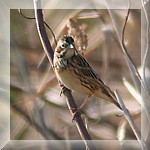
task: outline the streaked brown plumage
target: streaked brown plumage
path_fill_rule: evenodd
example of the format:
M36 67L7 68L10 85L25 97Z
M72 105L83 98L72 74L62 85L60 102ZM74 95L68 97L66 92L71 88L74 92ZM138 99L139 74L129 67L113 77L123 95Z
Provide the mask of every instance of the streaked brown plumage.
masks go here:
M72 90L86 94L90 96L92 95L109 101L113 103L119 108L121 109L120 105L118 103L114 94L110 89L109 87L104 84L96 73L88 63L85 58L81 55L79 53L76 49L75 47L73 38L65 35L66 36L61 37L59 41L55 50L54 57L54 70L59 81L61 81L65 86L71 90Z

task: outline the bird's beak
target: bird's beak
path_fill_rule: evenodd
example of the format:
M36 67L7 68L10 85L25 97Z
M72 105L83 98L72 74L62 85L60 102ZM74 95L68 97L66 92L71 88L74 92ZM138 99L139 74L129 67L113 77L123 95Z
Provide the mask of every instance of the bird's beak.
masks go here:
M74 45L72 44L70 44L70 48L74 48Z
M70 44L69 48L70 46L70 48L75 50L77 54L78 52L74 44Z

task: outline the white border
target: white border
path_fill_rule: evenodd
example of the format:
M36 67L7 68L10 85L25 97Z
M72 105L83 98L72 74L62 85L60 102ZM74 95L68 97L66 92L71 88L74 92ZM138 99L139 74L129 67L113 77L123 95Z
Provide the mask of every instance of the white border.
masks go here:
M0 43L1 47L0 52L0 62L4 61L2 62L4 63L0 63L0 69L2 69L0 75L0 81L5 81L7 84L10 83L10 13L10 9L19 9L17 8L26 9L34 9L32 0L2 0L4 1L0 1L0 18L1 22L0 27L1 31L0 32L0 38L1 42ZM86 3L89 1L85 0L63 0L63 5L58 1L60 0L41 0L42 2L43 9L94 9L106 9L106 5L105 4L107 0L99 1L101 0L94 0L89 3ZM0 135L0 150L5 144L10 143L13 145L15 143L19 145L21 144L22 146L24 145L29 146L30 144L33 145L42 144L45 142L49 142L47 141L10 141L10 111L7 107L3 107L5 108L0 110L0 115L1 113L5 114L5 119L4 121L2 120L4 124L7 124L5 128L5 135L4 132ZM109 4L111 4L113 10L114 9L125 9L128 7L127 2L126 0L109 0ZM7 89L3 89L0 84L0 93L2 89L3 92L4 90L4 95L6 99L0 98L0 106L4 104L9 104L10 107L9 94L10 96L10 90L8 86ZM131 0L131 9L141 9L142 5L140 0ZM97 142L101 143L110 144L107 142L116 142L116 144L120 144L119 141L111 140L112 141L105 140L101 141L94 141ZM124 142L129 144L133 142L133 141L124 141ZM55 141L56 143L58 142L59 144L59 141ZM45 5L48 3L50 5ZM134 141L135 142L137 143L137 141ZM47 7L50 6L52 7ZM7 102L5 101L8 100ZM0 120L1 122L1 117Z

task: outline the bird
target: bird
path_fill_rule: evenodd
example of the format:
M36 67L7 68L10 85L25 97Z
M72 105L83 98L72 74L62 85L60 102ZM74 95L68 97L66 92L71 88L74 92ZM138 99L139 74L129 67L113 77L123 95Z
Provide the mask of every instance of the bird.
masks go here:
M82 106L86 103L88 98L92 96L98 97L98 98L106 100L114 104L121 110L123 110L122 109L117 101L115 94L112 91L100 78L99 76L93 69L88 62L80 52L76 49L75 44L73 37L72 37L68 35L63 35L58 41L57 45L54 52L53 67L57 78L64 86L73 91L79 92L87 95L87 99L83 102Z

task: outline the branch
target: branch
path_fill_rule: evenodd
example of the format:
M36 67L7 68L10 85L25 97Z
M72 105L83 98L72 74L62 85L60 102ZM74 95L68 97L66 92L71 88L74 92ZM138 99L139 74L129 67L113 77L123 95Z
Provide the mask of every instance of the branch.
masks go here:
M39 0L33 0L34 4L35 13L36 23L37 27L41 42L43 46L45 52L52 66L53 59L54 53L54 52L48 39L45 29L44 24L42 11L41 6L41 1ZM94 146L92 142L92 141L89 142L85 140L91 140L91 137L90 136L88 132L80 115L77 115L75 118L75 123L80 134L82 139L83 139L85 143L88 147L91 150L95 150ZM70 90L64 87L62 84L61 87L63 86L63 95L66 97L66 101L68 105L70 111L73 116L74 113L77 109L77 107L73 98Z
M150 115L149 106L147 102L150 100L150 94L148 92L149 90L147 88L146 82L145 84L144 81L141 77L133 61L128 52L127 48L125 44L124 37L126 27L129 16L130 10L130 2L131 4L130 0L129 1L129 6L127 14L125 20L122 31L121 42L122 49L124 54L127 61L128 66L130 70L131 75L136 86L140 94L142 91L142 95L144 95L144 99L141 100L143 100L142 102L144 110L145 111L148 118L148 121L150 121Z
M120 95L116 89L115 94L117 99L119 104L120 104L121 107L127 120L133 131L136 137L137 138L140 145L142 149L143 150L148 150L144 141L142 137L141 138L141 134L134 122L134 121L130 113L127 108L126 108L124 103L123 100L122 100Z
M48 39L48 36L47 36L44 24L43 16L41 6L41 2L38 0L33 0L34 3L35 15L36 22L37 28L41 42L43 47L48 59L52 66L53 56L54 58L54 53L50 43Z
M137 87L139 92L141 92L141 86L140 86L141 84L144 91L143 92L147 95L148 99L150 99L150 95L149 95L147 87L140 75L136 67L136 66L133 61L128 52L127 48L125 44L124 38L125 36L124 37L126 27L130 12L130 2L131 4L130 0L129 1L129 6L125 20L122 30L122 34L121 39L122 49L125 56L127 60L128 65L131 72L131 74L135 83Z
M122 50L127 61L128 66L131 72L131 74L133 78L135 84L139 92L141 91L141 82L142 80L140 75L132 59L127 50L127 48L125 44L125 38L124 40L125 36L125 31L127 23L129 18L130 10L130 4L131 6L130 2L131 4L130 0L129 0L129 4L127 13L124 24L122 29L121 42L122 46Z

